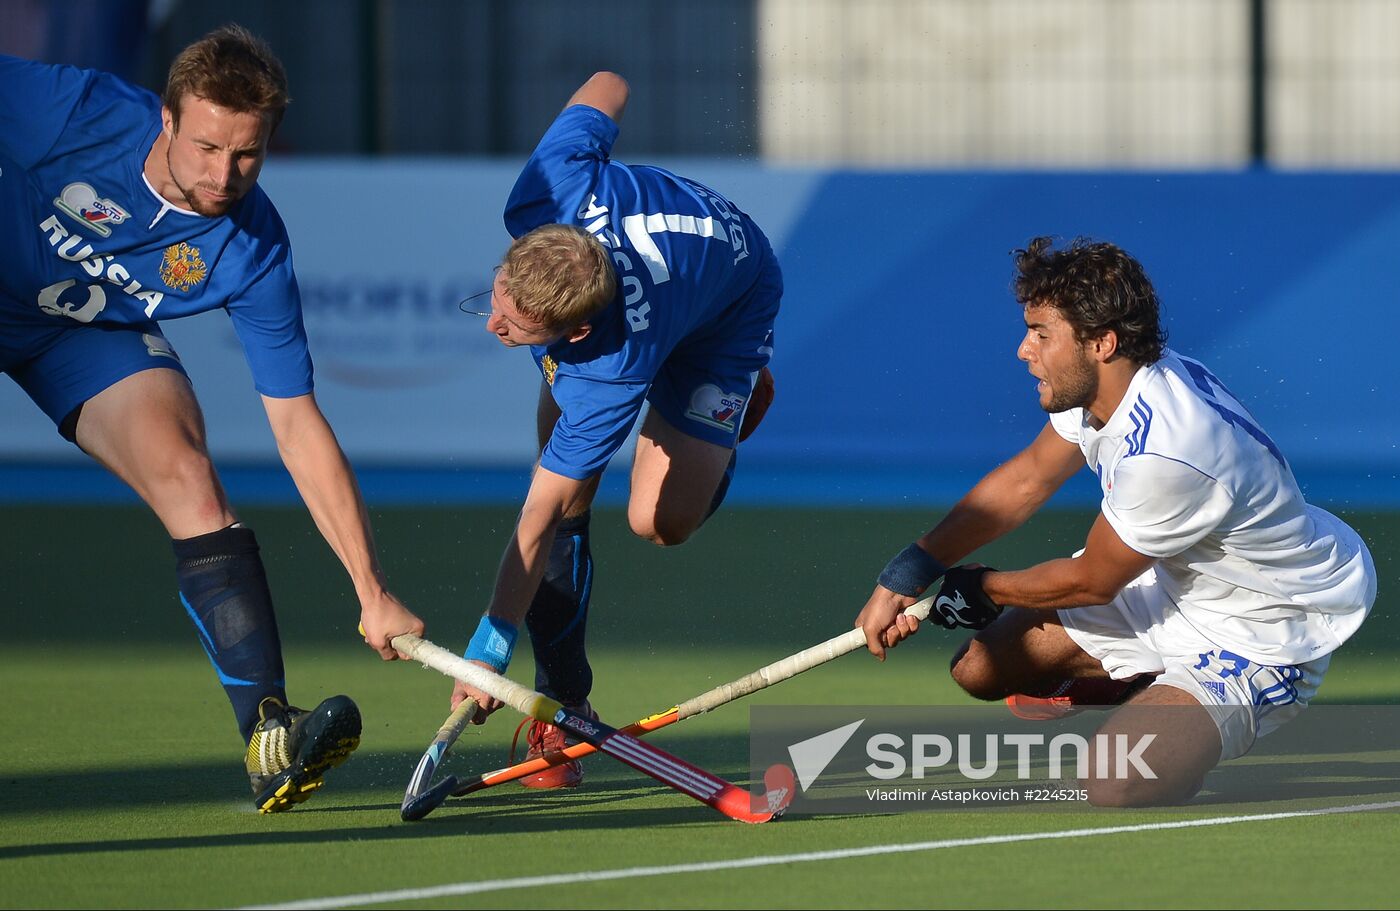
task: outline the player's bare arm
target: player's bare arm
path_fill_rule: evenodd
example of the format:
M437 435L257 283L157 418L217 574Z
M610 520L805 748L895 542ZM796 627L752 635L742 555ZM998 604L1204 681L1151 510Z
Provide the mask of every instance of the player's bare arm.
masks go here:
M344 566L354 586L361 608L361 618L367 643L387 661L399 657L389 643L393 637L407 632L422 636L425 625L390 592L378 559L365 505L349 463L312 394L285 399L262 397L280 454L320 532Z
M537 467L516 527L503 555L486 618L509 625L507 636L517 632L523 624L542 579L556 529L565 516L579 513L587 508L597 485L597 478L578 480L558 474L542 467ZM475 698L484 711L474 720L478 723L503 703L486 694L459 682L454 688L452 702L454 709L465 698ZM477 662L500 673L503 666L494 666L488 661ZM467 657L476 659L469 648Z
M1021 526L1077 471L1084 467L1084 459L1077 446L1064 440L1048 423L1028 446L1011 459L996 468L975 485L934 528L919 541L920 545L946 566L954 565L976 550Z
M630 93L628 83L616 73L601 71L596 73L576 91L565 107L581 104L592 107L606 114L615 122L620 121Z
M1091 528L1084 551L1077 557L1052 560L1024 570L1007 572L988 572L982 576L982 587L987 597L997 604L1047 610L1104 604L1116 597L1128 583L1140 576L1156 563L1156 559L1137 552L1124 543L1101 513Z
M1024 524L1084 462L1078 448L1061 437L1048 423L1030 445L980 480L935 527L915 543L940 567L952 566L977 549ZM901 614L923 591L908 587L901 594L879 583L855 621L865 631L868 649L879 659L884 659L885 650L917 631L920 622ZM934 569L929 584L940 574Z

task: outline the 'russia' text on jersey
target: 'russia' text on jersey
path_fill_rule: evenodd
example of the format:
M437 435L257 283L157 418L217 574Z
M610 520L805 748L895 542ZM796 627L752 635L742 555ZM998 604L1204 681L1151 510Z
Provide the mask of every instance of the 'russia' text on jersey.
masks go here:
M144 162L161 129L159 99L108 74L0 56L0 316L0 324L9 340L67 325L138 325L226 307L243 347L258 391L271 397L294 397L312 390L312 371L286 229L260 187L255 187L224 216L209 218L174 206L158 195L143 175ZM23 356L8 353L0 369L11 370Z

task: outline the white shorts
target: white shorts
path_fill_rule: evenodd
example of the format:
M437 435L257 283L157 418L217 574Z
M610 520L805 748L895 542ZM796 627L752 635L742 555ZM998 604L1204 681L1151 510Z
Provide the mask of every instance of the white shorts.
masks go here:
M1296 666L1264 666L1217 646L1189 623L1157 583L1155 570L1149 569L1106 605L1057 610L1058 618L1071 639L1101 664L1113 679L1125 679L1144 673L1158 675L1152 686L1169 685L1191 694L1209 711L1219 730L1222 744L1221 761L1240 757L1249 751L1257 737L1266 735L1299 714L1313 698L1330 662L1330 655Z

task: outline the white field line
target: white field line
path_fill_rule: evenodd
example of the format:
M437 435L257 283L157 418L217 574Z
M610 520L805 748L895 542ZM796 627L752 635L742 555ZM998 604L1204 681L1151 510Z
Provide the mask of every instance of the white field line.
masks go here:
M309 899L277 904L247 906L239 910L272 909L291 911L338 908L395 902L417 901L514 889L565 885L667 875L709 872L939 850L943 849L1203 827L1391 809L1400 809L1400 800L1319 809L1248 815L1226 816L1168 822L916 842L792 854L749 857L726 860L579 872L470 882Z

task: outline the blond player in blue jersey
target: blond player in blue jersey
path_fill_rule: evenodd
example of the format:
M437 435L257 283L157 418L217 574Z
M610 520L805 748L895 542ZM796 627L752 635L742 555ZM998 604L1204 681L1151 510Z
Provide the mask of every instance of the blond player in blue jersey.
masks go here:
M508 666L519 626L527 625L536 661L536 690L585 711L593 679L584 639L594 568L589 546L590 508L601 474L644 410L631 476L628 522L635 534L662 546L682 543L720 506L734 470L737 446L757 424L773 395L768 366L783 280L771 246L753 220L714 189L659 168L618 162L610 156L630 89L620 76L601 71L580 87L547 131L524 167L507 203L504 223L514 238L491 289L486 328L508 347L527 347L543 375L538 411L540 459L514 533L506 547L493 594L465 656L501 673ZM521 780L530 787L569 787L582 781L576 761ZM564 734L555 726L535 722L527 735L528 756L564 747ZM454 692L454 705L470 695L490 709L500 704L462 684Z
M163 99L106 74L0 56L0 369L16 381L65 437L128 484L152 509L173 539L180 599L235 711L256 806L265 813L285 809L313 794L327 769L343 761L358 743L362 720L349 697L335 696L306 712L287 702L280 643L268 585L254 532L237 521L207 452L202 414L178 355L161 333L159 322L216 309L226 310L238 335L284 462L320 529L353 581L366 640L386 661L396 656L388 641L396 634L423 631L422 623L387 589L354 475L313 395L312 372L287 234L273 205L257 184L270 139L289 101L284 70L265 44L238 26L225 26L186 48L173 62Z
M1017 353L1029 369L1050 422L1026 449L987 475L934 528L891 560L857 621L877 658L919 628L897 612L941 578L931 622L979 631L956 653L951 675L966 692L981 699L1006 699L1022 717L1052 717L1082 705L1122 703L1100 730L1104 735L1157 733L1139 757L1156 778L1125 762L1126 775L1085 781L1091 801L1108 806L1171 804L1191 798L1216 763L1243 755L1261 737L1303 711L1323 680L1332 654L1363 622L1376 598L1377 577L1371 556L1357 533L1333 515L1306 502L1282 452L1208 366L1164 347L1157 295L1139 263L1115 245L1080 240L1057 250L1049 238L1037 238L1016 254L1016 297L1024 308L1026 331ZM956 563L1025 522L1069 477L1088 463L1102 489L1101 510L1080 553L1015 572ZM1140 740L1108 738L1111 751Z

